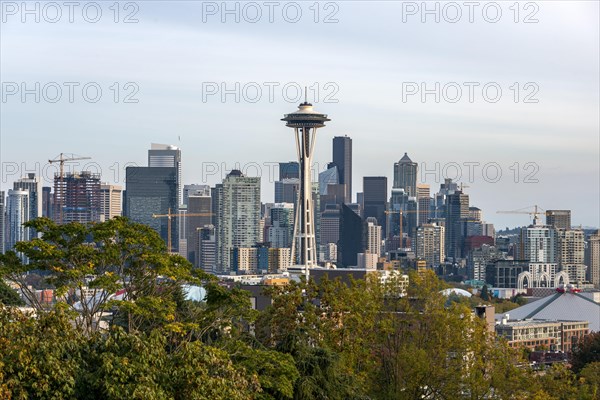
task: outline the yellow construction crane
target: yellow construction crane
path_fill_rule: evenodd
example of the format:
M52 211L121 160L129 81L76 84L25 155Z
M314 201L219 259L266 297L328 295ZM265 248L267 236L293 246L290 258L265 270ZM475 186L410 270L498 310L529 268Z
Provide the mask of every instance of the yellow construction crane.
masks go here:
M386 210L385 213L386 215L393 214L399 214L399 230L400 244L402 247L403 226L403 215L406 213L419 213L419 210Z
M55 190L55 196L57 196L59 200L59 213L58 220L59 224L62 224L63 220L64 194L65 195L63 186L64 170L64 166L65 162L69 162L92 159L89 157L77 157L73 154L60 153L60 155L54 159L47 161L51 164L59 162L59 185L57 189L60 188L60 194L56 193L56 189Z
M498 214L524 214L533 215L534 222L534 226L535 225L538 219L538 215L546 215L546 211L537 205L533 205L535 206L524 207L526 208L516 210L508 211L497 211ZM533 211L529 210L526 209L531 207L535 208L534 209Z
M213 216L213 213L171 213L171 208L169 208L167 214L153 214L152 217L155 218L167 218L168 222L167 231L168 229L167 237L168 235L167 242L168 252L171 253L172 251L172 240L171 236L172 228L172 218L187 217Z

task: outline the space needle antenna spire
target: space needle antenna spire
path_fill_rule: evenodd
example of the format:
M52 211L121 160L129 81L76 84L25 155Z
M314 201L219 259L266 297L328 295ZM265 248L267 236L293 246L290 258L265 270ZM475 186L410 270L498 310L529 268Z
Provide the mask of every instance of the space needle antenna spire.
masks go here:
M307 102L307 90L305 86L305 102L300 104L297 111L285 115L282 121L286 122L287 127L293 127L299 164L300 186L298 192L295 211L294 238L292 243L291 260L291 265L302 268L308 281L310 268L318 266L315 229L314 206L312 193L311 166L317 129L325 126L325 122L330 121L326 114L322 114L314 110L313 105Z

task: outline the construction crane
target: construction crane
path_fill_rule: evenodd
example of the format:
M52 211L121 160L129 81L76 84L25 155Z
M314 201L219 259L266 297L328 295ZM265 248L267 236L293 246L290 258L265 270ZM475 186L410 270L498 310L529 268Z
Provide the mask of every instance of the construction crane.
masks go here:
M399 228L400 246L402 246L403 234L403 215L406 213L419 213L419 210L388 210L384 211L386 215L393 214L399 214Z
M69 162L92 159L89 157L77 157L73 154L60 153L60 155L54 159L48 160L49 164L59 163L59 180L60 196L55 190L55 196L57 196L59 200L59 221L58 219L59 224L62 224L63 220L64 195L63 191L64 167L65 162Z
M524 214L533 215L533 224L536 225L538 220L539 220L538 215L547 214L545 213L547 212L537 205L533 205L535 206L531 206L516 210L508 211L497 211L498 214ZM526 209L533 207L535 209L532 211Z
M215 214L211 213L171 213L171 208L169 208L167 214L153 214L152 217L155 218L168 218L167 234L168 238L167 237L167 242L168 252L171 253L172 251L172 236L171 238L172 230L172 219L182 217L190 217L211 216Z

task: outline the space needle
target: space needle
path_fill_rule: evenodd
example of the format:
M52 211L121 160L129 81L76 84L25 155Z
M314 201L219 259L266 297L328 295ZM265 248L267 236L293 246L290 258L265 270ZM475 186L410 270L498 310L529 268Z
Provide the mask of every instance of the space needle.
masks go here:
M314 110L312 104L308 103L305 95L305 101L299 105L298 111L284 115L282 121L286 121L286 126L294 129L297 153L299 162L299 170L300 184L296 207L294 232L291 255L291 264L303 269L308 279L309 269L317 266L317 251L315 229L314 207L312 193L311 167L317 129L324 127L326 121L330 121L325 114L321 114Z

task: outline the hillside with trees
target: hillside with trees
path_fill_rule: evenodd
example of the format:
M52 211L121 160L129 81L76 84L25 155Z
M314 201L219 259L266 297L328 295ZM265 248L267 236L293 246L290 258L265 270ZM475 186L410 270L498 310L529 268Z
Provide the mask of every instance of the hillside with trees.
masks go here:
M252 309L248 291L222 286L214 277L194 269L184 258L167 253L163 240L151 229L120 218L88 226L77 224L56 225L45 218L26 223L41 233L41 238L17 244L16 250L29 258L28 266L13 252L0 256L0 276L21 287L33 310L28 313L14 307L15 298L2 287L0 314L0 399L261 399L576 399L599 399L599 380L598 334L591 337L575 356L573 371L563 366L541 372L530 370L520 357L522 352L512 349L489 333L483 320L475 317L468 302L449 302L439 291L444 285L431 273L411 274L407 293L394 279L384 284L377 279L357 280L349 284L325 279L319 283L302 281L267 288L273 304L261 312ZM24 272L36 268L43 280L61 296L51 307L36 301ZM207 293L203 302L187 301L183 284L203 285ZM106 295L120 291L120 298Z

